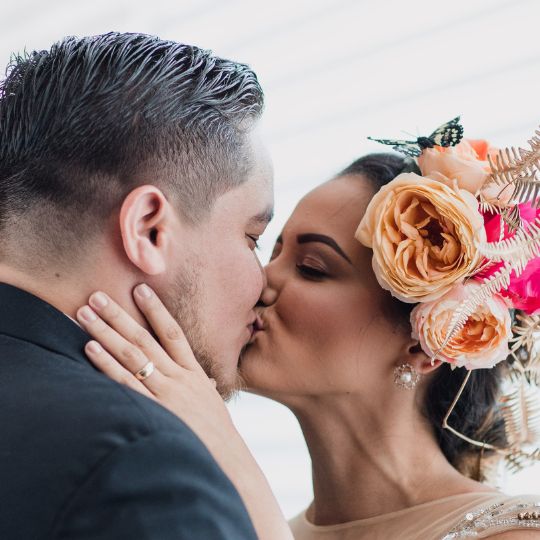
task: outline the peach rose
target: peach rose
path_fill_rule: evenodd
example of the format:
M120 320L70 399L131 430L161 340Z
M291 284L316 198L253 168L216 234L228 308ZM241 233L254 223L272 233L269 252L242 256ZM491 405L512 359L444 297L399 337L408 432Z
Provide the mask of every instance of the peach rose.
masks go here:
M490 169L487 155L493 155L498 151L486 141L463 139L459 144L453 147L442 147L438 146L424 150L418 159L418 164L423 175L447 183L447 179L451 182L447 185L453 186L454 179L458 184L460 189L465 189L476 196L489 176Z
M494 295L477 308L464 325L438 355L437 359L450 363L455 366L470 369L489 368L508 357L509 353L508 341L512 335L510 313L503 298L498 295ZM424 352L433 358L444 342L452 317L460 303L472 294L480 286L479 282L470 281L466 284L459 284L437 301L419 304L414 308L411 314L412 337L418 339Z
M362 244L373 249L373 268L379 284L397 298L408 303L427 302L443 296L456 282L461 281L476 270L481 260L476 245L486 240L482 216L478 209L478 203L474 196L465 190L455 191L443 183L411 173L403 173L384 186L373 197L357 230L355 236Z
M485 201L501 208L508 206L512 201L512 197L515 185L511 184L506 186L499 185L492 181L487 181L482 187L480 191Z

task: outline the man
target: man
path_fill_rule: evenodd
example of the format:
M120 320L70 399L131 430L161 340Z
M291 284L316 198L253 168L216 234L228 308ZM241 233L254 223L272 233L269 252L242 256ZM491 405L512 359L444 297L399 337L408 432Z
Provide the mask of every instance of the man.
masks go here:
M150 400L109 380L90 366L82 350L90 337L72 319L94 289L104 290L144 324L131 297L133 287L144 280L155 289L186 332L197 358L225 398L238 386L237 364L240 352L250 338L255 318L254 309L265 280L254 249L271 216L273 203L271 166L255 129L263 107L263 95L254 73L243 65L212 56L210 52L144 35L112 33L88 38L67 38L47 50L14 59L0 90L0 404L3 431L0 440L0 539L223 539L242 540L256 537L240 496L202 444L186 426Z

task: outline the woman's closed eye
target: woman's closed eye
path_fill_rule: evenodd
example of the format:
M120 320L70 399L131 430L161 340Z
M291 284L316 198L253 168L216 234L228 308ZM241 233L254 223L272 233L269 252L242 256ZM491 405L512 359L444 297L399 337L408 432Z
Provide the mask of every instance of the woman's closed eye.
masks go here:
M296 264L297 270L302 277L313 280L321 280L329 276L328 275L327 271L317 264L306 261Z

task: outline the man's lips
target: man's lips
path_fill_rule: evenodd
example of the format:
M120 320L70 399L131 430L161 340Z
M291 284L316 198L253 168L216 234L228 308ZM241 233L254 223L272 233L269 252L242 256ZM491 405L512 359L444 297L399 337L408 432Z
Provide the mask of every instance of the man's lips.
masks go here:
M265 329L265 325L261 315L258 314L254 322L254 329L257 331L264 331Z
M265 330L265 326L263 321L260 315L257 315L256 317L250 325L248 325L248 329L250 330L251 334L251 336L249 342L250 343L252 342L257 334Z

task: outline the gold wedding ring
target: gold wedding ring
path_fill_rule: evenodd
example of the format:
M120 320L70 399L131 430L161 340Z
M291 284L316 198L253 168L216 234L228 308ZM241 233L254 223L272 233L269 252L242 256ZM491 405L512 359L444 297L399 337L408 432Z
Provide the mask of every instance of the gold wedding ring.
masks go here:
M142 369L135 373L135 376L138 380L142 381L148 378L154 371L155 367L153 362L149 361Z

